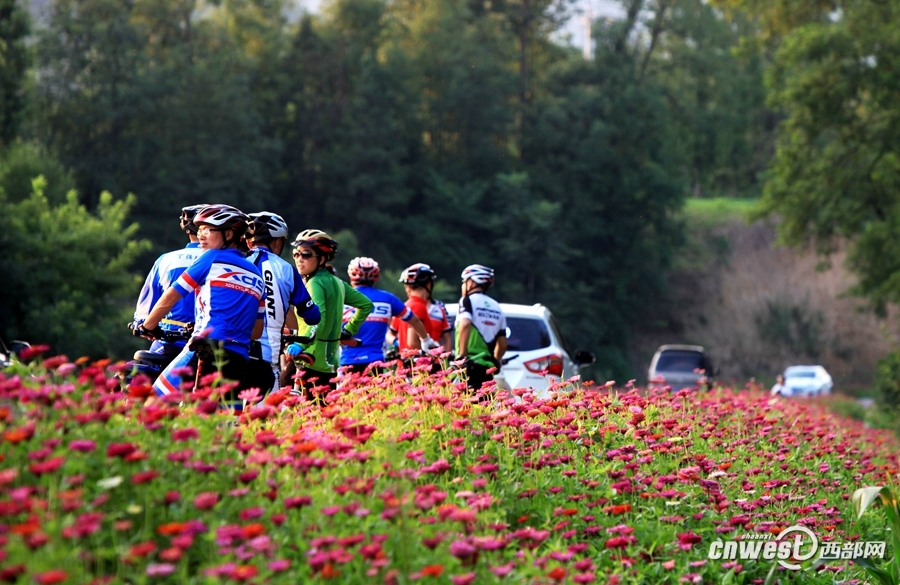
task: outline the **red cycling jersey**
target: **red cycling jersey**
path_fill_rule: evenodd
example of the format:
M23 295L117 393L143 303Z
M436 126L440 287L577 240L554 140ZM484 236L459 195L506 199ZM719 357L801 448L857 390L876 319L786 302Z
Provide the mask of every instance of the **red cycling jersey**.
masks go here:
M429 311L428 300L414 296L408 299L405 304L422 322L428 334L436 341L440 341L442 333L450 329L446 314L439 305L433 304ZM401 350L408 349L407 337L410 324L394 316L391 325L391 329L397 332L398 343Z

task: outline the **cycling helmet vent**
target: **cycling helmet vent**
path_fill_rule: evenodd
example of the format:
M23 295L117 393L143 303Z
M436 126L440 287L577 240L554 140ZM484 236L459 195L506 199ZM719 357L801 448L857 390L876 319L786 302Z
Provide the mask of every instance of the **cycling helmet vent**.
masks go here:
M204 208L207 204L199 204L195 205L187 206L181 209L180 220L180 228L187 233L195 235L197 234L197 227L193 221L197 213Z
M462 272L461 277L463 282L470 280L481 286L487 287L494 283L494 270L488 267L477 264L466 267Z
M248 224L247 234L250 239L256 241L273 239L283 237L287 237L289 232L288 227L284 219L279 215L269 212L254 213L249 215L250 220Z
M380 276L380 269L378 263L371 258L365 257L357 257L350 261L348 268L348 273L351 283L363 282L370 283L376 283Z
M423 285L429 282L434 282L436 279L436 274L429 265L422 263L418 263L410 266L403 271L398 282L408 285Z
M333 259L338 247L338 243L325 232L315 229L308 229L299 233L291 244L292 247L308 247L314 250L318 256L324 256L328 261Z

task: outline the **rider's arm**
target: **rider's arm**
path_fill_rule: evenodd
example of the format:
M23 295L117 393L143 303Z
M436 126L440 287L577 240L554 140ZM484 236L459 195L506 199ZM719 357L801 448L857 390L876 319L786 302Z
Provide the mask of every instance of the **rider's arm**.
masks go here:
M176 286L170 286L163 294L144 321L144 328L151 330L156 328L159 323L169 312L182 297L181 291Z
M447 352L452 351L453 339L452 330L442 332L440 343L441 342L444 351Z
M410 312L411 317L408 322L412 331L413 329L420 339L424 339L428 337L428 333L424 325L421 320L415 315Z
M152 309L159 300L164 292L159 280L159 268L162 255L156 261L147 276L143 285L135 311L134 315L135 321L146 319Z
M294 306L297 314L307 325L315 325L321 322L321 313L317 304L315 303L307 290L302 278L298 271L294 267L293 274L293 289L290 304ZM296 328L296 319L294 325L292 328Z
M198 290L208 275L215 256L211 251L200 256L180 275L178 279L167 288L144 322L144 327L148 329L154 329L177 302L185 295Z
M501 361L507 349L508 343L505 334L500 333L496 340L494 351L494 356L497 361Z
M258 318L255 322L253 331L251 337L251 339L255 340L259 339L262 335L264 331L265 327L265 320Z
M457 343L458 351L456 356L458 359L467 357L468 342L471 331L472 324L468 318L460 319L458 316L457 321Z
M344 301L345 305L351 306L357 309L352 317L343 329L351 335L355 335L373 309L374 305L370 299L355 289L345 282L341 281L344 287L345 296Z

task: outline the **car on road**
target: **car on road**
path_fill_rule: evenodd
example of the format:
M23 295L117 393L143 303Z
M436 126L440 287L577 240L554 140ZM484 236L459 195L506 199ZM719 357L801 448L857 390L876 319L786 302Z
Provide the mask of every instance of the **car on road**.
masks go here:
M820 365L798 365L786 368L784 372L784 387L781 393L785 396L814 396L830 394L833 388L833 380L824 367Z
M696 345L664 345L659 347L652 359L648 372L648 384L650 388L656 388L668 386L674 391L690 388L710 387L714 381L715 371L704 347Z
M594 363L595 356L590 352L581 349L571 353L550 310L541 304L525 305L500 303L507 319L507 334L508 346L500 373L495 378L500 389L532 388L538 398L546 398L548 388L553 382L579 375L579 369ZM453 324L458 313L458 305L447 304L448 319Z

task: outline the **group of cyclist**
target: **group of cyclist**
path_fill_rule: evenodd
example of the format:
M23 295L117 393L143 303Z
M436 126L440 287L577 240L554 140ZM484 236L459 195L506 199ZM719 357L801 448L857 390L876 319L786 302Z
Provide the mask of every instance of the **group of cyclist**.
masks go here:
M218 372L233 383L226 397L230 407L240 408L239 392L256 387L264 394L291 386L291 392L323 403L321 390L335 389L339 367L346 374L387 367L387 353L393 342L403 356L417 351L448 355L455 351L455 361L465 373L468 387L476 391L491 379L506 350L506 319L498 303L486 294L495 279L493 270L480 264L471 265L462 272L461 297L456 322L456 346L445 306L431 297L437 276L428 264L416 263L404 270L400 278L408 298L405 303L391 293L374 287L380 278L379 263L368 257L353 258L348 267L349 284L336 276L332 264L339 244L324 231L309 229L300 232L291 243L294 266L280 257L288 243L289 229L283 217L271 212L247 214L226 204L184 206L179 223L189 240L187 247L160 255L144 282L131 326L134 335L154 340L149 351L174 357L153 384L159 396L179 392L186 372L194 373L194 388L202 387L207 376ZM191 334L179 339L171 335L186 330Z

